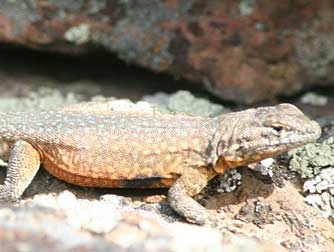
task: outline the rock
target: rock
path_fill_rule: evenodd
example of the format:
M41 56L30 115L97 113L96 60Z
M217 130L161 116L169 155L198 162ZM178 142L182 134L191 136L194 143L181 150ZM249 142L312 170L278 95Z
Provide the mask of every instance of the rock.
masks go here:
M321 143L311 143L299 148L293 150L287 153L291 158L290 165L290 169L299 173L302 178L312 178L319 174L322 169L330 167L329 169L333 169L334 163L334 145L333 143L334 137L331 137Z
M334 207L332 203L334 200L333 192L334 184L334 138L332 136L320 143L312 143L294 150L287 154L291 157L290 164L290 169L300 174L302 178L306 178L303 187L306 194L305 201L319 210L326 218L334 216Z
M2 251L10 252L19 251L63 251L67 252L74 251L120 252L133 251L138 251L156 252L160 251L173 252L181 251L188 252L218 252L222 251L233 252L241 252L246 247L251 247L253 252L275 251L284 252L284 249L270 242L262 242L249 238L233 238L223 243L222 234L214 229L178 223L169 224L160 219L142 216L124 209L107 211L106 202L90 202L78 199L71 193L67 192L57 198L51 195L46 196L47 201L59 202L67 198L78 207L74 210L68 207L52 208L40 204L42 199L25 202L16 207L8 205L0 204L0 243ZM110 209L115 209L112 205L108 205ZM98 223L92 220L99 220Z
M313 92L309 92L305 94L301 97L301 103L308 104L316 106L325 106L328 102L328 97L321 95L318 94Z
M216 190L221 193L226 192L230 192L235 191L237 187L241 184L242 180L242 175L236 170L238 169L232 169L227 171L222 175L218 176L217 179L219 182L219 186Z
M73 93L69 93L64 95L58 90L44 87L46 88L41 88L36 91L29 92L27 97L22 97L19 99L16 97L1 97L0 111L33 111L50 110L60 106L64 106L70 104L77 103L82 101L82 97Z
M333 224L319 213L317 209L305 204L305 200L298 187L289 181L286 181L284 188L277 188L270 184L266 181L262 181L249 170L243 168L243 184L233 193L226 193L212 197L207 201L206 208L215 209L219 206L224 210L226 223L236 219L240 221L237 225L246 233L252 233L252 236L271 241L284 247L290 251L324 251L328 252L334 249L334 245L330 239L334 238L333 234L334 230ZM330 232L332 238L327 239ZM319 202L324 201L320 198Z
M281 94L289 95L298 91L304 87L315 83L328 84L333 83L334 77L332 63L334 59L334 44L333 9L332 0L310 1L297 0L292 2L280 1L265 2L248 0L234 1L201 1L197 0L163 1L116 1L96 0L68 2L63 0L35 1L28 0L20 1L1 1L0 12L0 41L6 43L44 50L77 53L91 51L95 48L103 48L115 54L123 60L159 72L167 73L200 83L217 96L243 103L251 103Z

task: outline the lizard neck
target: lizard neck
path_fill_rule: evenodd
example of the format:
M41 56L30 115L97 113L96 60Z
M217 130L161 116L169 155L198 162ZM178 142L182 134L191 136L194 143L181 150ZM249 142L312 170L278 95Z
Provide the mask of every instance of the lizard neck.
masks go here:
M211 163L213 167L216 172L222 174L225 170L229 168L234 168L243 165L244 160L238 158L233 151L232 145L234 145L236 141L235 138L238 134L238 130L237 125L241 118L233 116L233 114L225 114L211 119L211 122L213 130L211 142L212 150L211 159ZM234 157L230 160L229 156Z

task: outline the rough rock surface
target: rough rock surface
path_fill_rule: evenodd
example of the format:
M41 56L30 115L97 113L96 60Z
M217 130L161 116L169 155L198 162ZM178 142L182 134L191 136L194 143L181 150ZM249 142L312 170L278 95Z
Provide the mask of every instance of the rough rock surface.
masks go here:
M333 220L334 214L334 137L330 136L326 140L322 139L320 143L313 143L291 151L287 154L291 157L290 164L290 169L300 174L303 179L305 179L303 186L303 191L306 196L305 201L320 211L325 218L331 217ZM332 136L334 133L334 129L332 126L330 129Z
M142 66L157 72L165 72L202 83L215 94L221 97L244 103L250 103L280 94L291 94L310 84L326 84L333 83L334 39L334 5L332 0L308 1L301 0L265 1L243 0L236 1L174 0L153 1L149 0L138 1L132 0L128 1L84 0L77 1L3 0L0 6L0 41L42 50L63 51L75 53L103 48L116 54L122 60Z
M246 168L241 168L211 183L197 199L211 211L218 211L224 215L227 224L240 229L246 236L239 234L224 237L218 230L181 223L185 221L172 211L166 200L166 190L115 190L84 188L68 184L53 177L45 171L41 169L25 193L22 200L15 204L0 204L0 247L9 252L14 251L83 251L222 251L232 252L250 251L258 252L271 251L325 251L334 251L334 228L331 222L320 214L317 210L305 203L304 199L295 183L287 181L282 188L277 188L272 182L272 178ZM3 110L11 106L22 109L24 103L28 109L49 109L62 103L70 103L80 99L75 96L62 96L59 92L42 90L25 98L7 99L2 101L8 105ZM189 106L186 101L203 106L203 100L193 97L190 93L180 92L157 104L181 104L177 108L181 111ZM156 109L155 105L150 105L145 102L132 103L122 100L115 100L112 109L122 110L127 109ZM204 112L211 111L209 114L224 108L207 102ZM3 177L4 169L0 169L0 184ZM240 183L242 175L242 185L235 189ZM264 162L261 166L269 166ZM47 103L48 98L53 104Z
M138 210L128 205L131 200L118 196L113 196L111 201L84 200L76 198L72 193L66 191L57 197L50 195L46 195L22 202L17 206L0 204L0 246L2 250L7 252L18 251L105 251L148 251L160 251L173 252L179 251L200 252L204 251L213 252L225 251L230 252L241 252L246 247L258 252L272 251L283 252L287 250L267 242L259 242L249 238L233 238L223 244L221 235L217 230L180 223L168 223L156 215L145 210Z

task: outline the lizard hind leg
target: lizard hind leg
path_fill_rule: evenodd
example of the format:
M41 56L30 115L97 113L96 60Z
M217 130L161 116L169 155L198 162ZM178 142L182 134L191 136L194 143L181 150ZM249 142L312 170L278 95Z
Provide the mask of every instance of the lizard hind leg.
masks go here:
M0 185L0 201L14 201L18 199L29 185L32 180L37 172L39 168L40 164L40 156L37 150L31 145L27 141L19 140L14 144L10 154L7 171L7 174L3 185Z
M189 221L201 225L207 225L214 226L217 222L219 218L212 214L206 209L194 200L192 197L197 194L205 187L207 183L215 174L209 172L206 168L202 168L196 169L191 168L178 179L168 191L168 199L170 204L175 211L179 214L184 217Z

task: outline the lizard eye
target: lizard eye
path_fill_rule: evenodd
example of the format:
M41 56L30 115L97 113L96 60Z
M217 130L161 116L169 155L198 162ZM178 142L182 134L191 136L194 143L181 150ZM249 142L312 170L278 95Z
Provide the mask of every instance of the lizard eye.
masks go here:
M265 123L264 121L264 126L265 126L271 129L271 132L273 132L273 134L280 135L286 130L289 130L289 126L281 123L280 122L270 121L266 121Z
M283 126L279 125L272 125L272 129L279 134L282 133L283 129L284 130Z

